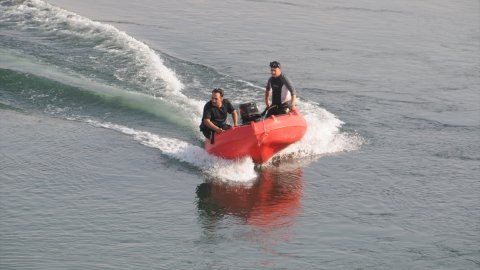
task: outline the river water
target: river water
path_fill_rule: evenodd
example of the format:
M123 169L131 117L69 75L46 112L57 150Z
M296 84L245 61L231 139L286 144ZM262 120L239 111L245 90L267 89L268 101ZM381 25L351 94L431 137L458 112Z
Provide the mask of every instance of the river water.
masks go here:
M479 269L480 261L480 1L309 1L244 0L238 1L189 0L185 1L41 0L1 0L0 9L0 269ZM208 155L202 148L202 136L198 129L202 108L214 87L222 87L234 105L254 100L262 109L264 88L269 75L268 62L278 60L298 91L298 107L309 123L305 138L276 155L272 161L259 168L248 159L229 161Z

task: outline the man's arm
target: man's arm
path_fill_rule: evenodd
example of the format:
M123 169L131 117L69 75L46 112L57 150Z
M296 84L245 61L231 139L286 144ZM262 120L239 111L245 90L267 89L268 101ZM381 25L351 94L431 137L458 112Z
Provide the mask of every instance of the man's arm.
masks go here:
M271 87L270 82L271 78L269 78L267 82L265 94L265 104L267 108L271 105L270 98L271 94L272 90L271 92Z
M235 109L232 113L233 123L235 127L238 126L238 116L236 111Z
M293 109L296 105L295 106L296 100L296 95L292 95L291 98L291 106Z
M222 129L214 124L213 123L210 119L203 119L203 123L209 128L216 132L217 133L219 133L223 131Z
M267 108L271 105L270 101L270 97L271 93L270 89L267 88L265 94L265 104Z
M290 92L291 96L291 107L293 108L295 107L296 97L296 92L295 88L290 80L285 76L282 77L282 78L285 85Z

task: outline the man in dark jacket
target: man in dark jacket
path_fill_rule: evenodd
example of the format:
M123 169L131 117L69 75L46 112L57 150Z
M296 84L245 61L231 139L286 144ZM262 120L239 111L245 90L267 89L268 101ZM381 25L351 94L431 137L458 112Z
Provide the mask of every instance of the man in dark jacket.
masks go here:
M216 88L212 92L211 100L205 104L203 112L202 121L200 129L206 138L212 139L213 133L220 133L232 127L226 123L228 113L232 115L233 121L233 125L236 126L238 125L238 116L236 111L233 106L229 100L223 98L224 94L223 89Z
M276 61L270 62L271 74L272 76L268 79L265 95L265 103L268 109L267 117L273 115L286 114L287 112L295 107L296 97L296 92L291 82L282 72L280 63Z

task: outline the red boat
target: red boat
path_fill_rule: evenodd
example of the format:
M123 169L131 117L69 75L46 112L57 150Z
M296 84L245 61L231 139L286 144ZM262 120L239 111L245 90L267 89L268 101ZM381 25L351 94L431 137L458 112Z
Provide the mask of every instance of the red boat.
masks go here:
M265 119L258 118L243 125L231 128L221 133L215 133L213 143L209 140L205 140L205 148L208 153L227 159L236 159L250 156L255 163L261 164L267 161L275 154L289 145L300 140L305 134L307 127L306 121L297 109L296 108L284 115L273 115ZM240 107L242 118L245 124L244 113Z

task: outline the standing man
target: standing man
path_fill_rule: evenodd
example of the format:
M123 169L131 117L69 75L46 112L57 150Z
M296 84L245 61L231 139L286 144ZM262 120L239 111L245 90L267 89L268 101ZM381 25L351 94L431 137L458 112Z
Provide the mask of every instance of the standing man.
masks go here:
M213 137L213 133L220 133L232 127L226 123L228 113L232 114L233 121L233 125L236 126L238 125L238 117L236 111L233 106L228 99L223 98L224 94L223 89L217 88L212 91L211 100L205 104L203 112L202 121L200 129L204 136L212 141Z
M296 95L296 91L291 82L282 72L280 62L274 61L270 63L271 72L271 76L268 81L265 94L265 103L267 108L271 108L268 110L267 117L273 115L286 114L291 110L295 108ZM270 96L272 100L270 103Z

